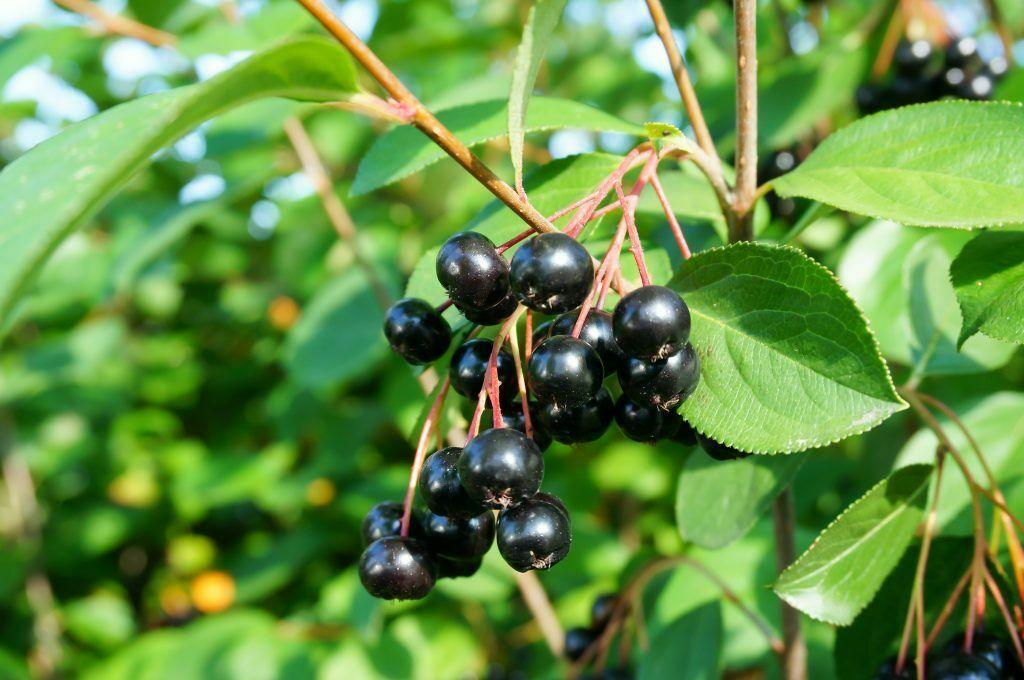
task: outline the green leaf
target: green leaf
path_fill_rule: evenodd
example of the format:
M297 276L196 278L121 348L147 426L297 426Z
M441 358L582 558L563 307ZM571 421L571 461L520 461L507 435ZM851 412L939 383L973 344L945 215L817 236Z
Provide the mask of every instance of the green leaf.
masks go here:
M950 275L964 321L958 340L958 348L968 338L980 331L995 339L1019 344L1024 343L1024 232L983 232L967 244L950 266Z
M351 191L352 195L360 195L400 180L444 158L446 154L418 130L409 126L399 126L377 139L360 163ZM644 133L640 127L583 104L568 100L536 96L532 101L524 129L529 132L569 128L622 133L640 136ZM494 100L458 106L438 113L438 119L469 147L504 136L507 132L508 115L506 101Z
M125 599L111 592L100 591L67 604L62 610L64 626L78 640L90 646L106 651L113 649L127 641L137 633L132 608Z
M228 54L232 52L257 49L267 44L311 26L314 22L310 14L296 3L286 2L271 2L262 7L258 13L245 17L243 21L235 23L225 21L219 17L201 30L188 33L179 41L178 48L185 55L193 58L207 54Z
M850 506L828 526L803 555L780 575L774 586L775 592L788 603L811 617L837 625L848 625L871 600L910 542L923 512L932 465L914 465L895 472Z
M311 100L334 100L355 89L352 61L342 49L322 39L304 38L287 42L255 55L222 74L203 83L151 95L123 104L71 127L18 158L0 173L0 210L6 217L0 229L0 328L40 266L68 235L84 225L136 171L147 164L154 154L203 121L233 107L263 97L280 96Z
M933 345L923 373L929 375L973 373L990 370L1006 363L1013 351L1013 347L979 336L971 338L958 353L955 340L961 326L955 297L947 279L948 261L972 238L968 232L932 229L906 228L891 222L878 221L860 230L851 240L837 267L838 277L866 314L878 339L883 355L890 360L909 365L919 358L922 344L911 323L911 302L920 309L923 300L930 300L934 318L940 322L940 336L934 340L930 332L923 342ZM912 261L910 256L920 242L926 239L930 241L927 250L916 252ZM936 260L925 266L930 256Z
M719 656L723 640L723 628L721 608L719 602L713 602L688 612L664 628L653 640L649 651L642 656L639 671L639 680L673 680L679 678L690 680L714 680L720 677L719 668Z
M1018 104L945 101L887 111L859 120L829 137L795 170L771 182L779 195L807 197L845 210L910 225L964 228L1024 222L1024 107Z
M741 450L757 453L788 453L825 445L865 431L906 406L896 393L873 336L858 308L828 270L793 248L757 243L741 243L700 253L683 263L670 284L688 303L693 321L692 342L702 361L700 384L679 411L701 432Z
M283 348L283 361L291 376L300 386L317 389L338 386L357 375L365 375L375 363L387 355L387 345L382 332L384 315L364 275L357 269L349 269L323 286L306 305L298 322L290 329Z
M718 549L727 545L747 532L781 491L792 481L804 460L803 454L778 457L755 456L733 461L717 461L695 451L687 460L679 477L676 498L676 522L683 540L710 549Z
M512 81L508 104L508 130L511 159L514 170L516 187L522 186L522 159L527 110L539 68L553 33L560 19L567 0L536 0L531 6L527 17L513 67Z

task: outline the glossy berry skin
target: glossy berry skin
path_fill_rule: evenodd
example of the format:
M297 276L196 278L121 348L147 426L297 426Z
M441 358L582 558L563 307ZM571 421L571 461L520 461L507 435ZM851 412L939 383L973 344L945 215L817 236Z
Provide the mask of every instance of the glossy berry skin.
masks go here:
M650 285L638 288L622 298L616 306L613 315L613 331L615 340L626 355L637 358L650 359L664 358L679 351L688 340L691 323L689 309L679 295L667 287Z
M529 499L508 508L499 513L497 528L497 540L499 551L507 563L519 572L547 569L561 561L568 554L571 543L571 531L568 517L552 504Z
M384 333L392 350L401 356L410 364L419 365L430 363L444 355L451 343L451 330L446 320L426 301L414 298L405 298L396 302L387 312L384 327Z
M449 517L466 519L474 517L484 511L484 506L470 498L461 483L457 465L463 449L456 447L448 447L430 455L423 464L418 482L419 493L431 512Z
M436 560L438 567L438 578L456 578L473 576L482 567L483 557L473 560L454 560L441 556L437 556Z
M578 406L565 406L549 403L541 403L538 412L540 422L543 428L557 441L568 444L593 441L600 438L607 430L613 420L615 408L610 394L606 388L601 388L595 397L585 404Z
M581 405L593 398L601 387L604 376L604 367L596 350L585 341L568 336L559 335L548 338L535 348L528 364L529 385L533 393L543 402L569 406Z
M542 323L534 328L531 337L532 346L535 347L550 336L554 321L553 319Z
M463 485L471 498L491 508L501 508L531 497L539 490L543 475L543 459L538 446L523 433L506 428L497 428L481 433L468 443L461 454L458 465L459 474Z
M515 310L518 304L516 299L510 292L500 302L493 306L485 309L478 309L473 307L456 305L459 310L467 320L475 324L483 326L489 326L499 324L508 318Z
M614 339L611 314L602 310L592 309L588 314L580 333L579 338L592 346L597 352L601 359L606 375L613 373L624 359L625 355ZM561 315L555 319L551 328L551 335L571 335L578 317L578 311L574 310Z
M933 657L926 666L926 679L931 680L1000 680L1006 677L995 667L984 658L958 650L957 650Z
M492 307L503 301L510 289L508 264L497 251L495 245L484 235L474 232L462 232L451 236L441 247L436 258L436 273L438 281L457 305L482 310Z
M905 663L903 668L898 674L895 669L896 665L896 658L893 657L885 661L873 677L873 680L914 680L916 677L916 667L912 659L908 659Z
M560 314L580 306L586 298L593 284L594 274L593 261L586 249L572 238L562 233L543 233L529 240L518 249L512 259L510 276L512 289L518 299L529 309L547 314Z
M493 542L494 534L494 518L491 512L486 510L477 516L467 519L448 517L430 512L425 513L423 519L423 539L431 551L437 555L456 560L474 560L483 557Z
M377 539L365 549L359 562L359 575L364 588L374 597L389 600L415 600L424 598L434 586L437 576L437 565L434 557L425 544L416 539L391 536Z
M468 341L456 349L452 356L450 367L450 375L453 389L459 394L472 400L476 400L483 385L487 367L494 342L488 339L477 338ZM508 403L512 397L518 393L513 356L502 347L497 354L496 369L500 383L499 393L502 403Z
M368 545L381 538L399 535L404 504L396 502L382 502L374 505L364 518L361 526L363 545ZM420 516L414 509L410 519L410 534L418 537L421 533Z
M530 500L533 502L539 502L546 503L554 507L562 513L571 528L571 517L567 507L561 499L554 495L544 492L537 492Z
M696 433L697 442L707 455L716 460L721 461L735 460L745 458L753 454L735 449L699 433Z
M690 447L697 445L697 434L693 427L680 416L678 419L678 428L674 434L670 436L671 441Z
M502 410L502 419L505 426L526 434L526 424L520 399L513 399L508 408ZM543 428L540 424L535 403L531 403L530 408L532 439L541 452L547 451L552 442L552 438Z
M918 40L901 42L897 47L894 57L894 65L900 74L908 76L921 76L930 64L934 51L932 45L926 40L920 39Z
M649 360L630 358L619 368L618 375L622 390L634 401L662 408L669 409L683 402L695 390L700 378L700 362L692 346L687 344L682 350L660 360Z
M617 401L615 407L615 420L619 428L626 437L632 440L640 442L654 442L659 438L665 426L665 422L669 414L663 410L648 404L635 402L624 393Z
M595 599L591 609L591 628L594 630L603 630L610 621L616 605L617 599L615 595L610 593L606 593Z
M580 627L576 627L567 630L565 635L564 646L564 653L567 659L571 661L576 661L583 657L589 647L596 639L596 635L589 629Z
M950 43L945 52L945 65L948 67L958 67L962 69L973 69L981 65L981 59L978 53L977 41L972 37L964 37Z
M1017 679L1024 677L1024 672L1013 648L1012 643L976 630L972 640L971 655L982 658L990 663L999 672L1000 677ZM964 634L960 633L946 643L941 654L954 654L963 650L964 640Z

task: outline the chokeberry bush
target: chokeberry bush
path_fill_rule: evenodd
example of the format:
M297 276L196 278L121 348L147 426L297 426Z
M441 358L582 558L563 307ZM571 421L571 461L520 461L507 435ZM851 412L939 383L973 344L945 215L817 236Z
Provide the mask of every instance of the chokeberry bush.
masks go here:
M1024 677L1024 258L1024 5L1012 0L176 0L6 2L0 17L0 678L352 679L577 678L987 679Z

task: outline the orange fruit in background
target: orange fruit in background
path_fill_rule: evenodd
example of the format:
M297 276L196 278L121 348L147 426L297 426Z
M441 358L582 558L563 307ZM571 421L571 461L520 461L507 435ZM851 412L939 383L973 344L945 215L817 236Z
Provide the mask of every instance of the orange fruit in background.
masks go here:
M300 316L300 308L293 298L284 295L277 295L270 303L268 309L268 319L270 323L275 329L283 331L287 330L293 326Z
M228 573L221 571L206 571L197 575L192 581L190 587L191 598L195 608L201 612L209 614L224 611L233 604L235 596L235 583L233 579Z

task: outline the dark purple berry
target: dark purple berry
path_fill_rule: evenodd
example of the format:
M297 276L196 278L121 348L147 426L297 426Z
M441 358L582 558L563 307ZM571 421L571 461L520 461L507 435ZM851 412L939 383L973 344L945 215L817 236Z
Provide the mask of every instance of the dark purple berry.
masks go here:
M653 442L660 438L665 426L665 421L670 419L671 414L657 407L644 403L637 403L630 399L628 395L622 394L615 404L615 420L621 431L627 438L640 442Z
M530 239L517 250L511 261L511 284L513 292L524 305L532 310L548 314L559 314L580 306L586 298L592 287L594 276L593 260L585 248L572 238L562 233L545 233Z
M978 101L982 101L990 99L994 91L995 85L995 80L991 75L982 72L966 78L957 90L956 94L965 99Z
M907 76L920 77L928 67L934 53L933 46L926 40L920 39L918 40L901 42L897 47L894 57L894 64L898 73Z
M433 555L421 541L406 537L390 536L377 539L365 549L359 562L359 575L364 588L374 597L389 600L412 600L424 598L434 586L437 576L437 565Z
M430 363L444 355L451 343L451 332L449 324L435 309L424 300L412 298L405 298L396 302L387 312L384 327L384 332L392 350L401 356L410 364L417 365Z
M477 516L466 519L445 516L428 512L424 514L423 523L424 541L433 553L450 559L461 560L474 560L483 557L493 542L494 532L494 518L491 512L486 510Z
M615 594L611 593L606 593L595 599L591 609L591 629L600 631L604 629L610 621L615 609L617 602L617 598Z
M484 509L483 505L471 499L461 484L457 466L462 450L456 447L449 447L431 454L425 461L418 480L419 493L432 513L466 519L480 514Z
M473 576L482 567L483 557L472 560L453 560L439 555L436 559L438 566L438 578L456 578Z
M502 410L502 419L505 426L526 434L526 424L520 399L513 399L509 407ZM535 403L530 403L531 430L531 438L537 445L541 452L547 451L552 442L552 438L540 425Z
M664 358L679 351L687 343L691 323L689 309L677 293L666 287L650 285L638 288L622 298L616 306L613 315L613 329L615 341L627 356L645 359Z
M456 305L459 310L467 320L477 325L488 326L499 324L508 318L516 309L518 302L510 292L502 301L491 307L484 309L477 309L472 307Z
M895 669L896 665L896 658L892 657L884 662L873 677L873 680L913 680L916 678L915 665L913 659L907 659L901 671L897 673Z
M539 490L543 475L543 458L536 444L519 431L503 428L488 430L479 434L466 445L459 460L458 469L462 483L471 498L493 508L500 508L532 496Z
M966 70L973 70L981 65L982 61L978 53L977 42L973 37L965 37L952 42L947 48L945 54L945 63L947 67L957 67Z
M986 659L960 650L956 650L931 658L926 665L926 680L1002 680L1006 677Z
M374 505L364 518L362 524L362 537L364 546L384 537L399 536L404 504L396 502L382 502ZM420 536L420 519L419 514L413 509L410 520L410 534L414 536Z
M571 661L576 661L583 657L587 650L596 640L596 635L588 628L577 627L566 630L564 645L564 653L567 659Z
M597 351L585 341L568 336L560 335L548 338L535 348L528 364L529 384L531 390L542 402L555 403L567 406L581 405L593 398L601 387L604 376L604 369Z
M503 301L510 291L508 264L497 251L494 243L484 235L474 232L461 232L450 237L440 248L436 261L436 274L439 282L456 304L481 310L493 307Z
M689 397L696 388L700 377L700 362L692 346L688 344L681 350L660 360L649 360L630 358L619 368L618 375L623 392L636 402L648 404L666 409L674 407Z
M1017 679L1024 676L1024 672L1011 643L980 631L976 631L971 642L971 655L984 659L1000 672L1000 677ZM961 632L948 641L942 650L941 654L953 654L964 649L965 635Z
M549 568L563 559L568 554L571 543L571 531L568 517L557 507L547 502L531 500L525 500L502 511L499 515L497 527L497 543L501 555L510 566L518 571L523 572L533 569L542 570Z
M544 340L549 337L555 320L550 320L542 323L534 328L531 337L531 343L534 348Z
M452 356L450 370L452 388L459 394L472 400L476 400L483 385L489 360L493 345L493 340L477 338L468 341L456 349ZM496 368L500 384L499 393L502 403L508 403L518 392L513 356L502 347L497 354Z
M571 529L571 517L567 507L563 501L558 497L552 494L540 491L539 490L530 500L533 502L540 502L550 504L561 512L569 523Z
M747 452L743 452L724 444L697 432L696 436L697 442L707 455L716 460L721 461L735 460L745 458L753 454Z
M671 440L685 446L691 447L697 445L697 434L693 427L680 416L677 421L679 427L674 434L670 436Z
M613 373L624 359L624 354L614 339L611 314L602 310L592 309L588 314L580 333L579 338L594 347L601 359L606 375ZM561 315L555 319L551 328L551 335L571 335L578 317L578 309Z
M601 388L593 399L581 406L563 406L551 403L540 403L538 414L542 427L556 440L566 444L587 442L597 440L606 432L614 417L615 406L610 394L606 388Z

